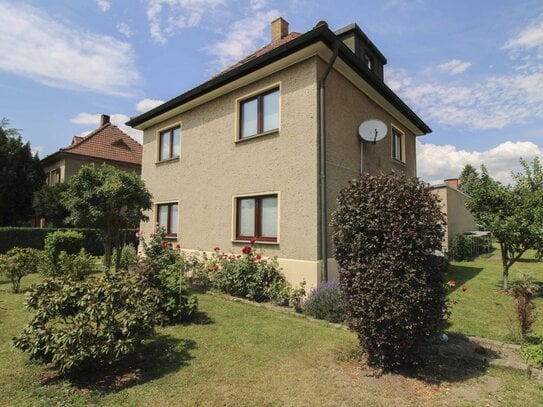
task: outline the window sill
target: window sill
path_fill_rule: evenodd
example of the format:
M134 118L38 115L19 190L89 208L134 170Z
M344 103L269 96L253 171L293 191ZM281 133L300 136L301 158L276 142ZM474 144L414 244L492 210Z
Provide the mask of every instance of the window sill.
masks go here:
M258 241L258 240L253 244L264 245L279 245L279 241L271 242L273 241ZM249 240L238 240L234 239L233 241L232 239L232 243L251 244Z
M235 143L239 143L255 139L262 137L274 135L279 135L279 129L276 129L272 130L254 135L246 137L239 139L241 138L236 139Z
M179 156L171 158L170 158L154 162L156 163L154 164L158 166L160 165L177 161L179 161Z
M392 156L392 161L397 164L401 165L406 166L406 162L393 157Z

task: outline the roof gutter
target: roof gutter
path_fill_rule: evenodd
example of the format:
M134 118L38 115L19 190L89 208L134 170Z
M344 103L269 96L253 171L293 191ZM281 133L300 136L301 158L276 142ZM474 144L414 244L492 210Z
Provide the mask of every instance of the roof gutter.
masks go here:
M329 62L323 75L319 81L319 112L320 122L319 143L320 153L319 157L320 161L320 227L321 233L320 237L321 243L321 256L322 260L321 271L321 281L328 281L328 266L327 262L328 250L328 230L327 207L327 195L326 172L326 126L325 103L325 91L326 81L339 52L339 41L335 41L334 46L333 54Z

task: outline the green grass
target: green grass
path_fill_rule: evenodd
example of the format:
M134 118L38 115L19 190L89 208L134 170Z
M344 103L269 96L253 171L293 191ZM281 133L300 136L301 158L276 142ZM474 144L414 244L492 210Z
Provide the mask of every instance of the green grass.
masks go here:
M510 405L537 406L543 404L543 386L512 370L483 367L464 362L447 362L438 366L431 381L395 374L372 378L354 356L358 349L357 338L353 333L292 315L274 312L267 309L208 295L199 295L201 315L194 324L159 329L157 337L148 343L142 359L135 358L134 365L140 368L140 381L113 388L89 389L79 388L66 380L54 380L47 384L42 383L46 368L30 362L27 356L11 346L11 338L18 334L31 315L21 309L25 295L9 293L9 282L0 280L0 358L0 406L102 405L111 406L152 406L199 405L266 406L407 405ZM23 279L23 289L39 279L36 275Z
M513 298L502 291L502 276L501 255L499 250L495 250L491 253L482 255L470 262L452 262L448 278L453 279L458 283L449 296L452 301L448 330L469 335L510 342L518 341ZM533 333L543 334L543 262L534 260L534 253L530 252L512 266L509 276L511 282L517 280L522 273L528 273L539 283L542 288L535 302L540 314L533 327ZM461 288L464 284L468 288L464 293Z

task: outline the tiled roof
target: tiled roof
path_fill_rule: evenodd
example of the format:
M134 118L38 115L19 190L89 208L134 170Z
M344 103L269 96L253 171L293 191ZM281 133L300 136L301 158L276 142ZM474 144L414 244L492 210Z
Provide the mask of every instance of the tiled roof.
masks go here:
M214 77L220 76L227 72L232 70L250 61L251 60L263 55L280 46L302 35L297 32L292 32L284 37L267 45L260 49L233 65L227 68Z
M73 144L65 148L60 149L60 152L70 153L102 159L116 161L124 162L132 164L141 165L142 159L142 146L136 141L118 128L117 126L107 123L83 138L78 137L74 137Z

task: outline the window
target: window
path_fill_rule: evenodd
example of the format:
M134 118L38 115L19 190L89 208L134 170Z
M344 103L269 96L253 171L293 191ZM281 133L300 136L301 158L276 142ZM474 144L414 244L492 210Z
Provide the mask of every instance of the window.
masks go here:
M392 127L392 158L400 161L404 161L403 142L403 134L396 129Z
M246 100L240 103L240 130L239 139L242 139L268 132L277 130L279 126L279 89L275 89Z
M46 178L46 184L50 186L55 186L55 185L60 183L61 181L61 170L62 169L58 168L56 169L51 171L47 173Z
M178 203L170 203L168 204L161 204L157 205L157 222L159 226L165 228L167 237L177 237L178 227Z
M180 152L180 135L181 131L179 126L165 131L160 132L159 137L159 161L170 159L174 158L179 156Z
M278 228L277 221L278 217L277 204L278 202L277 195L266 195L268 196L249 197L237 198L236 223L236 239L241 240L248 240L255 238L260 241L276 242Z

